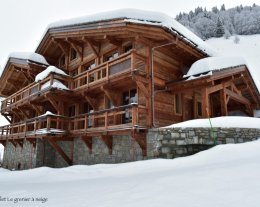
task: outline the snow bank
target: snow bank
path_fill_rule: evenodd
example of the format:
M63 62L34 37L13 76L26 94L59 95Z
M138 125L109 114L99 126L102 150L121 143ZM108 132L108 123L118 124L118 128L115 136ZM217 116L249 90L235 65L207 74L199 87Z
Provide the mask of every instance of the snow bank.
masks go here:
M260 128L260 120L259 118L247 117L231 116L227 116L225 117L220 117L212 118L210 119L213 127L232 128ZM207 127L211 127L210 124L209 119L196 119L192 120L179 123L164 127L165 128L179 128L177 127L184 128L192 127L194 128Z
M54 73L59 74L64 76L68 76L65 72L60 69L56 68L58 67L52 66L50 66L36 76L35 78L35 82L37 82L44 79L45 78L51 73L53 72Z
M165 14L158 12L149 11L134 9L121 9L119 10L109 11L107 12L76 18L65 20L60 21L53 23L48 26L47 30L49 29L61 27L74 26L88 23L92 23L102 21L106 21L120 19L124 19L124 21L129 22L140 24L146 24L158 26L169 29L170 31L183 37L187 41L193 45L211 56L217 54L213 49L209 47L207 43L206 43L193 33L175 20L171 17Z
M260 185L257 181L260 173L260 165L259 161L260 153L260 141L255 141L242 144L234 144L220 145L189 157L179 158L173 160L159 159L120 164L81 166L76 166L60 169L53 169L45 167L31 170L19 171L0 171L0 181L1 185L0 192L1 197L28 197L32 198L39 197L46 198L45 203L37 202L26 202L20 201L17 203L10 202L0 203L7 207L12 206L44 206L53 207L59 206L68 207L75 206L79 207L92 206L99 207L108 206L119 207L174 206L189 207L193 206L208 207L246 207L244 206L256 207L260 207Z
M55 88L63 90L70 90L70 89L58 80L54 79L53 82L52 86L51 83L51 81L48 81L41 86L41 90L43 90L50 87L51 88Z

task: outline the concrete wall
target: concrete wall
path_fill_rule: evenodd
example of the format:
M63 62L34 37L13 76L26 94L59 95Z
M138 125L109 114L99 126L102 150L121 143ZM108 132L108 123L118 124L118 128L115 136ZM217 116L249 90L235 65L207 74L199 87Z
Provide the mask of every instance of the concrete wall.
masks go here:
M154 141L155 145L153 152L151 148L149 151L149 156L155 156L165 158L173 158L177 157L190 155L195 153L209 148L214 146L214 141L213 137L217 138L216 139L216 144L241 143L255 140L260 137L260 129L252 129L230 128L214 128L213 131L214 136L213 136L210 128L162 128L158 129L153 129L149 130L148 137Z

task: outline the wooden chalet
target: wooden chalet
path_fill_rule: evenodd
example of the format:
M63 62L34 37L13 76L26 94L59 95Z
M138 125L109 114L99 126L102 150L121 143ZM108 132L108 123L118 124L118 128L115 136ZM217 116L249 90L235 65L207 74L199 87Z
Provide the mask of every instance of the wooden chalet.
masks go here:
M188 34L192 34L179 25L182 30L173 26L166 26L157 19L153 19L147 12L142 11L143 19L121 14L108 13L108 19L88 18L79 19L71 22L59 22L50 26L41 41L35 52L47 62L10 57L5 67L0 80L0 95L5 98L2 102L1 113L11 124L0 128L0 142L5 145L8 141L15 146L23 146L24 141L30 141L34 147L37 139L46 139L68 164L73 164L73 159L67 155L57 143L61 140L72 141L76 138L82 139L91 153L93 137L99 137L106 145L111 154L113 150L113 135L129 135L139 144L146 157L146 131L151 128L164 126L183 121L198 118L225 116L238 111L252 116L253 110L259 108L259 93L249 72L245 65L213 72L213 74L190 80L182 79L194 62L211 55L206 49L200 46L200 40L189 38ZM62 70L65 74L52 70L47 71L51 65ZM35 77L40 74L45 74L42 79L36 82Z

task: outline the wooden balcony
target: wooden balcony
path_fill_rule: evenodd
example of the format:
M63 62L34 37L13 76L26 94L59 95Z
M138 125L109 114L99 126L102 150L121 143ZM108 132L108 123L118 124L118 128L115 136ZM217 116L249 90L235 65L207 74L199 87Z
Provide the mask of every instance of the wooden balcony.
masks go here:
M131 53L127 53L123 54L116 58L107 62L101 64L94 68L90 70L88 70L74 77L70 85L70 89L73 90L77 91L82 89L101 84L104 82L113 81L117 81L117 78L124 77L128 74L130 77L132 74L132 72L137 70L141 71L145 71L145 58L132 51Z
M38 96L52 89L55 80L61 81L67 85L68 81L67 77L66 77L51 73L50 75L43 80L36 83L36 82L31 84L12 95L3 100L1 106L1 113L4 114L4 113L9 111L12 107L15 107L24 103L26 103L34 97Z
M68 129L69 123L69 119L65 117L61 116L53 115L48 115L46 116L41 116L31 119L26 120L26 121L8 125L0 127L0 139L17 139L30 138L35 137L35 138L44 136L45 135L63 135L67 133L66 129Z
M51 74L43 80L37 83L33 83L12 95L8 97L2 102L1 109L1 113L3 114L9 111L13 107L27 103L34 97L44 93L52 88L53 80L57 80L61 81L71 90L76 92L94 86L98 86L103 83L107 81L118 81L117 77L118 78L124 78L127 74L131 77L133 71L138 71L145 72L145 63L146 59L133 51L130 53L126 53L112 60L105 63L101 64L94 68L90 70L84 72L72 78L61 76L57 74ZM46 88L46 83L50 82L50 86Z
M147 113L145 108L140 106L136 103L128 105L117 107L110 109L94 112L83 114L79 116L71 117L67 117L55 115L51 115L41 116L18 123L4 126L0 127L0 140L5 141L9 139L39 138L46 136L62 136L67 135L71 136L82 135L87 135L85 134L92 136L112 132L120 134L121 130L122 131L130 130L134 128L139 128L144 129L146 125L146 115Z

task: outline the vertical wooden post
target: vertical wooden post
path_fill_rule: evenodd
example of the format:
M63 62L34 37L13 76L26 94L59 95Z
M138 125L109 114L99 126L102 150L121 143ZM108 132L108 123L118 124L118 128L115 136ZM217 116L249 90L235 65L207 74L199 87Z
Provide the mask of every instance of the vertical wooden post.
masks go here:
M207 88L203 88L202 91L202 114L203 118L209 118L210 114L209 98L209 96Z
M49 116L47 116L47 130L50 130L51 126L51 117Z
M227 116L228 114L227 105L227 101L226 94L224 89L223 89L221 90L220 91L220 97L221 111L221 116Z
M109 128L108 127L108 112L105 112L105 129Z

